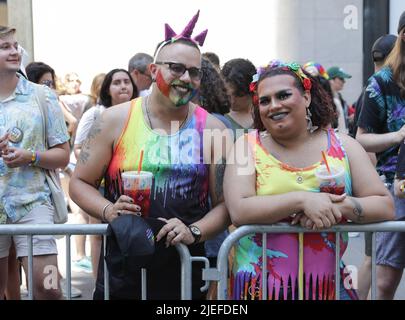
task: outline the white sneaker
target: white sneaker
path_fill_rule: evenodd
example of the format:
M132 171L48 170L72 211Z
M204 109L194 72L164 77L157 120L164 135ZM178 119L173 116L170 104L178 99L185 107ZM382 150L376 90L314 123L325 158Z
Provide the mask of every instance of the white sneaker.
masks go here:
M348 234L350 238L359 237L360 235L360 233L358 232L349 232Z
M20 288L20 294L21 298L27 298L28 296L28 291L26 286L25 285L21 285Z
M62 293L65 298L67 298L67 284L66 279L62 278L60 281L60 286ZM71 298L77 298L81 296L82 296L82 294L81 290L73 286L71 286Z

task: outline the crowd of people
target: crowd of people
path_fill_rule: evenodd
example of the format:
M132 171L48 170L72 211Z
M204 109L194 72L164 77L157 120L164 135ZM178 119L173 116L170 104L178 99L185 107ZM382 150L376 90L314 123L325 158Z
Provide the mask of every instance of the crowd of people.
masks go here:
M174 245L181 243L187 245L192 256L206 256L214 268L220 246L230 232L241 225L287 223L318 231L340 223L365 223L405 219L405 148L401 147L405 139L405 11L400 17L397 36L383 34L375 43L370 54L376 68L356 102L349 106L341 92L350 74L337 65L326 69L320 63L312 61L301 63L272 60L265 66L255 66L249 59L235 58L221 65L218 55L212 52L201 52L208 30L192 36L199 16L199 11L179 34L165 24L165 34L152 55L137 52L128 62L128 69L105 70L94 77L90 94L81 93L79 74L69 72L62 81L52 67L43 62L21 63L21 51L13 28L0 26L0 224L53 224L54 207L45 175L46 170L59 169L70 211L75 215L75 224L108 223L115 234L114 239L107 237L108 255L118 257L126 247L125 260L109 261L110 299L139 299L141 295L140 269L147 266L147 299L180 299L180 259ZM267 290L269 299L285 300L302 298L306 300L335 300L335 245L339 240L342 257L350 240L345 232L338 239L334 233L314 232L301 235L289 233L267 235ZM239 239L230 260L229 299L262 299L262 239L261 234L252 234ZM377 233L377 299L393 299L405 266L405 234L396 232ZM16 236L0 236L0 297L19 299L20 266L27 270L27 250L26 235ZM34 299L63 299L64 285L57 285L50 289L44 286L44 266L57 267L57 250L54 236L34 236ZM102 238L90 235L90 257L86 252L86 236L75 236L76 246L74 266L92 274L96 281L93 299L103 299L104 283ZM123 173L136 170L153 174L149 208L124 192ZM341 283L340 300L368 299L370 286L370 237L366 236L365 258L360 272L358 290ZM149 228L155 251L144 264L130 258L140 257L142 249L128 243L145 225ZM215 299L215 283L205 292L201 292L203 264L192 263L192 299ZM339 190L321 189L318 172L325 167L339 171L343 182ZM46 130L42 129L43 117L37 90L44 90L47 111ZM122 246L114 246L113 241L122 242ZM341 260L341 273L346 267Z

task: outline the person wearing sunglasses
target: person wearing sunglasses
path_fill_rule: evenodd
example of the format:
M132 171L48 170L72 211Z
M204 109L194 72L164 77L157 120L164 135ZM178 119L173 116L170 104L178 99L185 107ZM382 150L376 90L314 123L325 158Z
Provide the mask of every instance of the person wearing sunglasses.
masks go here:
M199 47L203 45L207 31L201 33L192 39L191 35L198 18L198 12L183 31L178 35L166 24L165 39L159 46L149 70L154 81L150 95L111 107L104 111L95 123L83 148L70 185L70 193L73 200L89 214L105 222L111 222L125 215L134 214L166 222L155 238L159 255L152 259L153 263L147 269L147 299L180 299L180 258L174 246L180 243L187 245L192 256L205 256L204 241L222 231L231 223L222 197L222 182L226 149L216 142L211 132L224 130L224 140L233 142L222 122L191 101L198 91L201 83L201 53ZM124 195L121 186L121 172L138 170L138 166L141 170L153 173L154 179L151 191L149 212L142 212L139 203ZM123 287L114 287L114 281L110 281L110 299L140 299L140 270L135 268L119 274L110 269L110 277L120 277ZM199 290L202 286L202 265L193 263L192 299L202 299L205 295ZM94 299L104 298L104 284L102 264L100 264ZM103 176L105 180L105 199L98 193L97 188ZM124 291L132 294L123 295Z
M26 70L27 76L29 80L35 83L46 85L48 87L52 89L55 89L55 72L53 68L52 68L48 65L42 62L32 62L26 66Z

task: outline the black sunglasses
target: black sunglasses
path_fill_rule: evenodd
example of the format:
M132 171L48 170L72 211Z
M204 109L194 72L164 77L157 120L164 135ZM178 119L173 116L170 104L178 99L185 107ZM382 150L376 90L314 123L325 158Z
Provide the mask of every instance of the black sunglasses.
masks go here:
M54 88L55 86L55 85L54 81L50 80L44 80L40 83L50 88Z
M187 68L184 64L175 62L155 62L155 64L162 65L163 65L167 64L173 76L177 77L181 77L186 71L188 71L190 78L194 80L201 80L203 74L201 69L194 67Z

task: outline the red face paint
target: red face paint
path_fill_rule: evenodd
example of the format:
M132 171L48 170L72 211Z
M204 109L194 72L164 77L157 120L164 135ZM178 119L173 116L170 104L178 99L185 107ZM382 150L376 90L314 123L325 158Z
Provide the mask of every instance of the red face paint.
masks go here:
M156 78L156 82L157 86L163 95L169 98L170 90L170 86L164 79L160 70L158 70Z
M158 70L156 78L156 83L158 88L161 92L161 93L172 101L174 105L178 107L186 104L190 101L191 101L197 92L197 90L193 88L191 84L186 84L177 79L175 80L170 84L169 84L164 80L163 76L160 71L161 70ZM181 85L186 86L190 90L188 94L179 96L176 92L171 92L171 86L173 85Z

